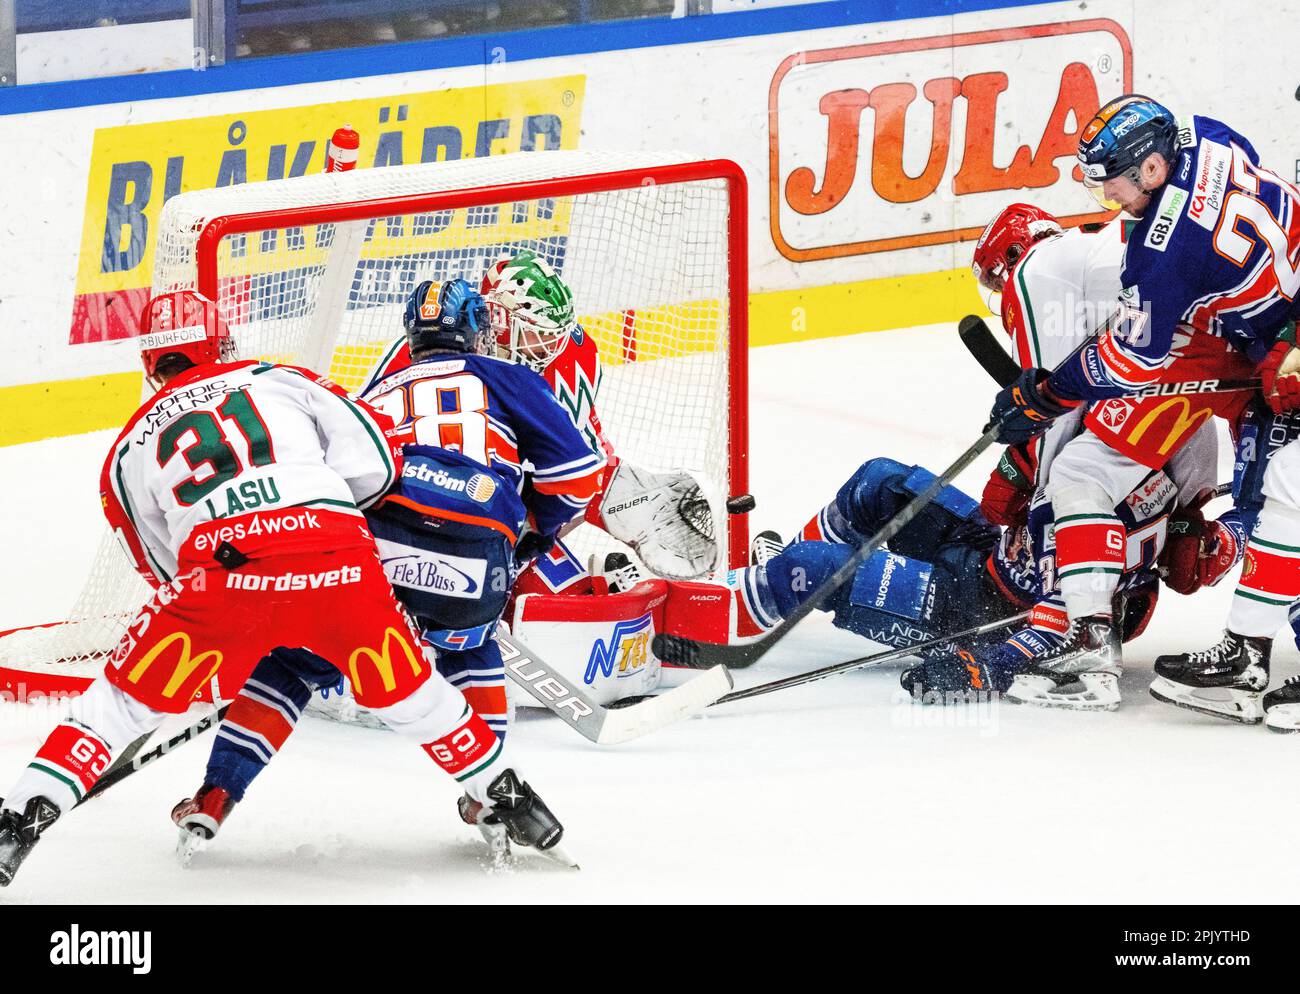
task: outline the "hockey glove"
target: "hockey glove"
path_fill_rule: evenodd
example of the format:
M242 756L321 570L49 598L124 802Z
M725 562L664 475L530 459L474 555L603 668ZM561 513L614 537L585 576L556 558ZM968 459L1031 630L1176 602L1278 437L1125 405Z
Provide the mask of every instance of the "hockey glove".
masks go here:
M696 479L686 471L652 472L622 459L607 480L601 503L602 520L605 530L613 537L631 546L648 568L660 576L682 580L699 577L714 569L720 557L711 508Z
M1005 690L1010 684L1010 678L1002 688L995 685L995 674L984 660L965 650L933 658L902 672L900 679L901 686L919 703L930 704L965 703L986 699L991 692Z
M1166 585L1180 594L1190 595L1204 586L1214 586L1240 561L1244 544L1238 531L1222 521L1206 522L1199 507L1188 507L1178 511L1170 521L1168 537L1160 558Z
M1016 527L1026 523L1028 505L1034 490L1034 459L1024 445L1007 447L990 477L982 494L980 509L989 524Z
M1259 368L1265 399L1275 413L1281 414L1300 409L1300 349L1295 345L1296 329L1293 323L1282 334Z
M1004 444L1019 444L1027 442L1050 426L1051 422L1077 406L1078 402L1057 396L1048 385L1049 372L1040 368L1025 370L1018 380L999 392L992 409L986 431L994 425L998 426L997 440Z
M556 542L556 537L554 533L544 534L531 530L526 530L521 536L516 546L514 554L515 562L520 571L530 563L541 556L549 552Z

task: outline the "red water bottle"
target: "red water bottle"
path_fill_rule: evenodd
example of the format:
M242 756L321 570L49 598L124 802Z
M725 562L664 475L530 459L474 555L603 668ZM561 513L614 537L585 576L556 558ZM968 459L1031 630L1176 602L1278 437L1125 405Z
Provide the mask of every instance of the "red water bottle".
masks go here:
M336 130L327 144L325 173L342 172L354 169L357 163L359 148L359 134L347 124Z

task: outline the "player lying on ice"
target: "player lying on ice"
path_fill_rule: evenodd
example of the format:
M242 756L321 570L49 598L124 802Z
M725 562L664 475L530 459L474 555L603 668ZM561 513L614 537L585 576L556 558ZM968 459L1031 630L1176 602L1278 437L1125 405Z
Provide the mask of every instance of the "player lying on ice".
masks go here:
M156 728L170 714L182 714L206 687L216 699L234 697L259 661L278 645L303 646L347 670L358 698L388 726L416 744L517 841L543 848L556 845L563 829L509 765L502 742L457 689L444 679L395 600L362 511L386 494L404 468L387 435L389 419L304 369L250 361L233 361L230 335L214 303L189 290L150 300L143 319L140 344L146 377L158 390L132 417L110 450L100 482L105 513L155 595L134 620L104 670L45 741L0 807L0 885L6 885L52 823L85 796L125 746ZM540 395L555 403L538 379Z
M1191 431L1193 405L1235 423L1248 400L1229 394L1181 398L1181 413L1164 394L1145 400L1146 410L1124 398L1154 384L1242 377L1264 360L1295 309L1300 273L1289 260L1300 247L1300 192L1260 165L1249 141L1220 122L1198 116L1177 121L1165 107L1143 96L1125 95L1104 106L1082 132L1078 158L1086 183L1107 206L1119 206L1137 220L1125 241L1119 308L1101 332L1049 376L1050 361L1038 362L999 397L992 418L1016 417L1003 432L1006 440L1031 438L1056 419L1087 406L1089 431L1056 457L1049 488L1059 521L1057 557L1072 625L1069 640L1014 691L1029 696L1054 694L1058 683L1078 672L1118 672L1120 658L1108 596L1118 554L1117 527L1109 508L1135 477L1181 444L1169 430L1149 431L1162 410L1175 430ZM1157 659L1157 674L1192 688L1199 680L1256 694L1268 683L1267 641L1248 641L1277 619L1272 611L1251 611L1271 618L1246 620L1211 653ZM1300 574L1293 570L1260 570L1256 594L1272 604L1293 602L1300 589ZM1285 527L1275 509L1255 529L1260 538L1287 547ZM1163 700L1173 688L1164 679L1152 687ZM1243 531L1219 537L1243 543ZM1153 449L1148 440L1164 436Z
M885 645L903 647L1030 611L1029 621L1017 629L937 651L902 675L901 685L923 703L963 702L1007 691L1019 673L1064 642L1066 625L1048 538L1054 525L1051 508L1040 490L1030 505L1032 472L1014 474L1022 484L1011 484L999 470L992 475L981 505L954 487L948 487L883 550L874 553L824 605L838 626ZM934 479L928 470L879 458L864 463L791 545L762 565L739 571L732 581L740 596L740 612L759 630L768 630L837 569L854 549ZM1155 609L1160 569L1173 566L1165 551L1166 524L1186 493L1196 493L1213 483L1204 466L1213 464L1218 442L1212 430L1202 429L1191 445L1164 470L1155 470L1114 509L1126 527L1126 562L1115 600L1126 639L1141 633ZM1083 707L1109 710L1118 705L1106 682L1089 680L1077 693ZM988 523L988 517L1021 521L1006 528Z

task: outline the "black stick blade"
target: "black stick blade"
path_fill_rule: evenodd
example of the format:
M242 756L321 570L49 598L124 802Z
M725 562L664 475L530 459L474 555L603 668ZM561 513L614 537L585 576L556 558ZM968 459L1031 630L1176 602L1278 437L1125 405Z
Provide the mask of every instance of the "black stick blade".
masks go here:
M958 333L963 344L984 370L1002 387L1008 386L1018 378L1022 372L1019 366L1006 351L990 329L983 318L975 315L968 315L959 322Z
M670 634L659 633L655 635L652 641L652 651L664 663L695 668L698 664L700 643L692 639Z

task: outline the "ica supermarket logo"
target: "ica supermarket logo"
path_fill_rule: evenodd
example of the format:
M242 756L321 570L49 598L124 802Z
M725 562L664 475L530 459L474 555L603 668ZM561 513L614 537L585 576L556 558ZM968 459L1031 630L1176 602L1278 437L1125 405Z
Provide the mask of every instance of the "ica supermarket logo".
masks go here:
M771 236L786 258L802 261L936 245L977 238L987 221L1011 199L1030 199L1072 224L1098 216L1077 184L1073 162L1081 132L1103 101L1132 88L1132 48L1125 30L1113 20L1093 19L877 43L793 54L778 67L769 90Z
M646 614L632 621L621 621L616 623L608 642L597 639L594 643L584 675L584 682L589 685L593 684L598 672L607 678L613 676L616 669L620 678L633 675L644 667L648 660L648 646L652 631L652 614Z

